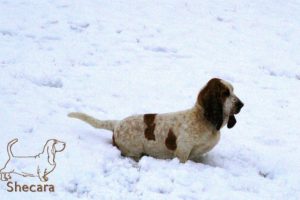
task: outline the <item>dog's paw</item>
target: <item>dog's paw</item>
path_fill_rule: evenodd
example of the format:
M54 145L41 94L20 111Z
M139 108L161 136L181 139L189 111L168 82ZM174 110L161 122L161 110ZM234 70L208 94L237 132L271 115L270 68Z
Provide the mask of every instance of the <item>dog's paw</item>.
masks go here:
M44 177L39 177L39 178L41 182L46 182L46 181Z
M7 180L10 179L11 179L11 175L9 174L6 175Z
M47 182L48 181L48 177L44 176L43 179L44 177L44 182Z
M0 180L3 181L9 181L7 180L11 179L11 177L9 173L1 173L0 176Z

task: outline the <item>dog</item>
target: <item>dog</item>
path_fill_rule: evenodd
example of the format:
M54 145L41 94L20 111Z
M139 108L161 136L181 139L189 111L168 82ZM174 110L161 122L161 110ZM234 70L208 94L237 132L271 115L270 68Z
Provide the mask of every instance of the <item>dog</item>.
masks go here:
M172 113L160 114L149 114L130 116L120 121L116 120L99 120L83 113L75 112L69 113L68 116L72 118L76 118L84 121L96 128L111 130L113 132L112 141L113 145L120 149L122 155L130 157L138 161L142 155L146 155L162 159L170 159L176 157L183 163L189 160L194 160L201 159L201 155L211 150L218 142L220 138L220 129L227 124L227 128L232 128L236 123L236 119L234 115L239 113L244 104L234 93L232 84L218 78L214 78L209 81L199 93L195 104L192 108L182 111Z
M14 144L19 140L15 139L10 141L7 146L7 150L9 158L4 167L0 170L1 180L6 181L11 178L11 173L17 174L26 177L39 177L40 181L45 182L49 180L47 176L56 168L55 156L57 152L61 152L65 149L66 145L64 142L59 141L55 139L51 139L47 141L44 147L42 152L34 156L14 156L11 149Z

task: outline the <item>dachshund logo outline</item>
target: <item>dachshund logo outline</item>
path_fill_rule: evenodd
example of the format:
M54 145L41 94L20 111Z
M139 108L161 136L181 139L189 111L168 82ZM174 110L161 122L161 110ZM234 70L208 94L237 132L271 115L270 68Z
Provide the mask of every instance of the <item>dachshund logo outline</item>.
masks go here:
M8 143L7 147L7 151L9 158L8 160L2 169L0 169L0 179L3 181L8 181L11 177L11 173L20 175L24 177L38 177L41 182L48 182L48 175L53 172L56 167L55 157L57 152L62 152L66 146L65 142L60 141L55 139L49 139L44 146L43 151L33 156L15 156L11 149L14 144L19 141L18 139L14 139Z

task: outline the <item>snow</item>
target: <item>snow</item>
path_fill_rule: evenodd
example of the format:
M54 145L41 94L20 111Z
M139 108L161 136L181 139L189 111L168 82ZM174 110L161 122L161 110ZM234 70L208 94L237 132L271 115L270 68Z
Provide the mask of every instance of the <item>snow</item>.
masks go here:
M33 155L39 152L48 139L56 138L67 143L66 150L56 155L57 168L49 176L48 182L55 185L56 193L36 193L6 192L6 182L0 182L0 199L7 199L205 199L300 199L300 136L299 110L300 88L300 4L297 0L259 1L219 1L215 0L195 1L168 0L164 1L122 1L80 0L76 1L54 0L31 1L27 0L0 0L0 136L0 167L7 161L6 144L15 137L20 141L14 145L13 152L17 155ZM190 161L182 165L177 159L160 160L145 156L138 162L121 156L117 148L111 146L111 132L93 128L84 123L67 117L68 112L79 111L88 113L100 119L120 119L133 114L154 112L163 113L186 109L192 106L201 87L212 77L219 77L232 83L236 93L245 104L237 119L237 125L232 129L222 128L221 142L198 163ZM25 178L14 175L13 180L19 183L39 184L39 179Z

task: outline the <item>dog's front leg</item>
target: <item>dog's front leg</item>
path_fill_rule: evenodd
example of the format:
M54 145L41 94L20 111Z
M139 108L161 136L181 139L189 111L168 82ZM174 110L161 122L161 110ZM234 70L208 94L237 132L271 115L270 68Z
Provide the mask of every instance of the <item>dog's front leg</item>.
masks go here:
M41 171L38 167L38 176L40 180L40 181L45 182L49 179L45 176L45 175L44 171Z
M189 144L185 142L181 142L179 141L177 145L177 147L175 151L175 156L179 159L181 163L185 163L189 158L192 148L193 147Z
M44 172L44 176L43 177L45 181L48 181L47 173L47 169L45 169Z

